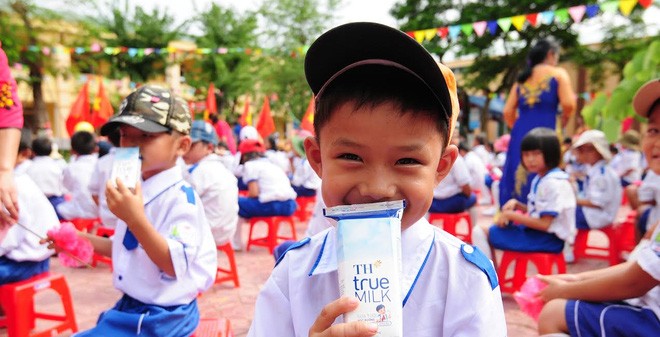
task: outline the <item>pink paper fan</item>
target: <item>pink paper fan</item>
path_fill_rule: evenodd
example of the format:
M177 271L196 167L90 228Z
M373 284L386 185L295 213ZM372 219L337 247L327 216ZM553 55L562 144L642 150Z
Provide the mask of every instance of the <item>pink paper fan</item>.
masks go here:
M72 255L88 264L92 261L93 253L93 247L90 241L77 235L77 232L74 226L69 222L63 222L59 228L52 229L48 232L48 236L53 239L56 245L67 253L61 252L58 256L62 265L69 267L81 267L83 264L70 255Z
M535 296L548 285L536 277L529 277L522 286L521 289L513 294L515 300L518 304L523 312L527 314L537 321L541 311L544 305L543 301Z

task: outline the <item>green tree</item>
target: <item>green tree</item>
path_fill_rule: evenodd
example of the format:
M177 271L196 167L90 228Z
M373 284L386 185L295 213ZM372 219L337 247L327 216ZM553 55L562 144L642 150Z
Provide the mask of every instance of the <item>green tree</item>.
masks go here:
M202 34L195 39L199 48L210 48L211 52L196 59L192 71L186 75L186 82L196 88L206 88L212 81L222 94L218 104L218 111L223 110L233 119L235 115L236 99L241 95L251 92L257 79L253 74L255 65L259 57L245 52L246 47L252 50L256 47L257 14L252 12L239 14L232 8L224 8L214 3L210 9L199 14L197 18ZM224 55L216 52L216 48L227 48L228 52Z
M264 58L259 70L260 88L261 92L267 94L276 93L279 99L272 103L273 110L286 113L281 118L288 119L289 114L299 121L305 111L312 94L306 82L303 69L305 48L327 28L327 23L333 19L333 13L341 1L337 0L276 0L274 1L265 1L259 11L264 20L264 40L260 42L266 46L278 46L279 49L271 48L271 54Z

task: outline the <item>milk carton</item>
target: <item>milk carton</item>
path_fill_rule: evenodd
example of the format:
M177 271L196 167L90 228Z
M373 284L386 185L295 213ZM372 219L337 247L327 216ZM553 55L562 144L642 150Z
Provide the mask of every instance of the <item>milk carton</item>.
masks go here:
M360 304L356 310L344 315L344 322L360 321L371 322L379 326L377 337L399 337L403 336L402 327L401 262L401 217L403 213L404 200L368 204L337 206L325 210L325 215L338 221L337 226L337 254L340 295L358 298Z
M141 173L141 164L139 154L139 147L125 147L121 148L116 148L114 156L113 166L112 167L110 180L116 188L116 180L118 177L127 188L135 188L140 177Z

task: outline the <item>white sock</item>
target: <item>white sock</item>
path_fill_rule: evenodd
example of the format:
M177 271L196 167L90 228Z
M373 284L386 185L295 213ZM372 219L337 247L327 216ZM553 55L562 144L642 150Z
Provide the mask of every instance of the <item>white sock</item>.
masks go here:
M570 337L570 335L563 333L552 333L550 334L546 334L539 336L542 337Z
M477 225L472 228L472 244L479 248L490 260L493 260L490 247L487 236L483 229Z

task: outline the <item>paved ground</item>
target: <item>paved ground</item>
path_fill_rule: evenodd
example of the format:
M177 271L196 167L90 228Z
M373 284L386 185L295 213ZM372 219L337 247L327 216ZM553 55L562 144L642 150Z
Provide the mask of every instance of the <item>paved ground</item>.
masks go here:
M266 280L274 264L273 257L263 248L257 247L248 252L237 252L236 256L241 284L240 288L234 288L231 283L215 285L198 300L202 317L226 317L230 319L236 337L246 336L253 314L253 307L260 288ZM110 307L116 302L121 294L112 287L110 268L104 264L92 269L74 269L62 267L55 257L51 262L52 271L65 274L72 292L76 319L81 330L94 326L100 312ZM536 322L521 312L510 295L503 295L509 337L536 337ZM56 296L47 292L37 296L37 307L57 312L61 308ZM583 260L568 266L569 273L607 266L606 262L598 260ZM491 218L479 215L478 223L489 223ZM299 223L296 228L299 235L304 232L305 224ZM0 337L7 336L6 329L1 329ZM226 263L224 256L220 254L220 264ZM247 236L247 227L242 233Z

